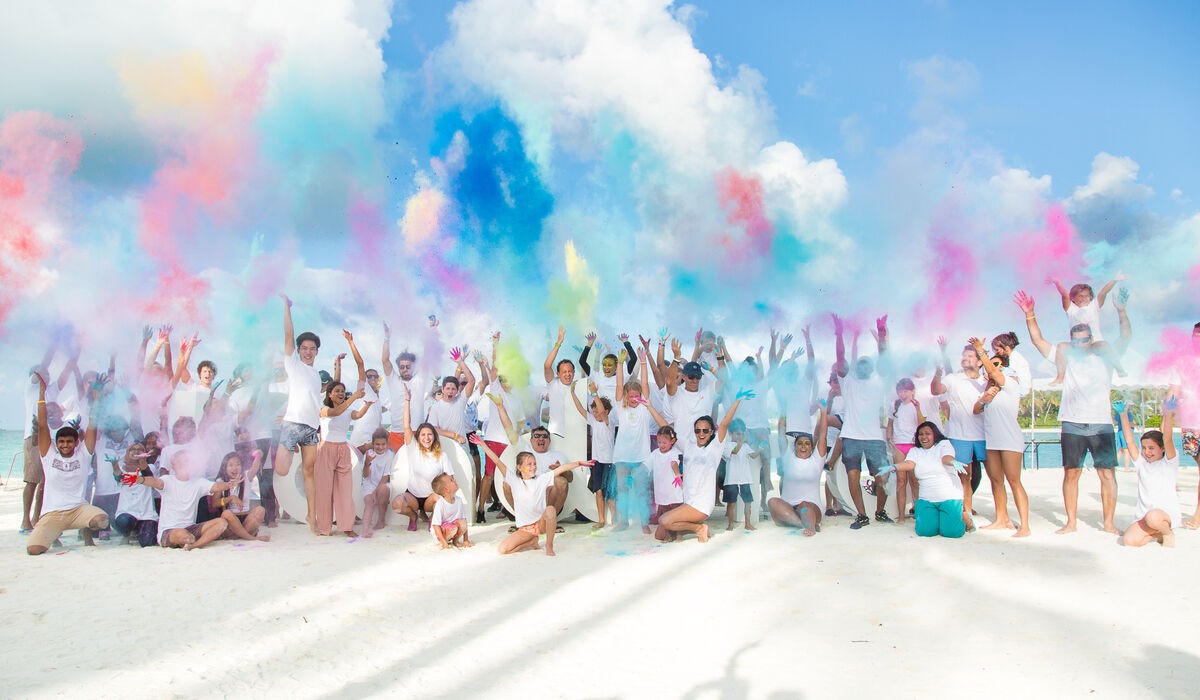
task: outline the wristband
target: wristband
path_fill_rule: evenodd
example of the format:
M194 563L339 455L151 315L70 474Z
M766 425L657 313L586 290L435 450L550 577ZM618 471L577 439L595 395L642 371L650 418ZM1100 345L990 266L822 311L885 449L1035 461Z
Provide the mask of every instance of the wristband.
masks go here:
M1024 318L1026 318L1026 320L1033 320L1035 319L1035 315L1028 315Z

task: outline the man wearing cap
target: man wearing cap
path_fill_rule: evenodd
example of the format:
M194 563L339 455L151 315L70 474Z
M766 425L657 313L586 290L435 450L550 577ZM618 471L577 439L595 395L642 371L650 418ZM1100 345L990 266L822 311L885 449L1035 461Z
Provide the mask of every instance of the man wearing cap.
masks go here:
M678 353L676 359L669 367L666 387L675 421L676 432L690 431L694 426L696 420L703 416L711 416L714 403L718 394L715 383L704 381L704 372L700 364L692 361L680 366Z

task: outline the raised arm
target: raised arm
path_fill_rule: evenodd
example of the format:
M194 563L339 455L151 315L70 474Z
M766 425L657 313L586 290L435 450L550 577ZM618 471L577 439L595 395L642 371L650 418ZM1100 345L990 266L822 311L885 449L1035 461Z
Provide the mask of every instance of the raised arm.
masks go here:
M1069 292L1061 283L1057 278L1051 277L1046 280L1054 286L1060 295L1062 307L1064 311L1068 311L1071 303Z
M636 366L635 361L637 354L629 339L629 335L622 333L617 337L621 341L626 353L626 370L628 374L633 375Z
M618 405L623 402L625 393L624 389L625 377L625 370L626 352L623 348L619 354L616 370L615 401Z
M364 361L354 341L352 333L344 328L342 332L347 341L358 371L358 379L360 383L365 383L366 378Z
M451 359L456 362L457 369L465 378L465 386L461 389L460 393L464 401L473 394L476 384L476 378L466 363L466 355L460 348L454 347L451 351Z
M508 468L500 458L486 443L477 433L472 433L468 438L470 442L476 445L486 453L491 459L503 477L507 476Z
M642 350L648 360L650 372L654 378L655 385L658 389L662 389L664 385L664 373L659 365L659 359L661 360L662 346L659 347L659 358L649 361L652 356L649 345L650 340L639 335L639 340Z
M744 388L737 392L734 402L721 422L718 428L717 437L718 441L724 441L729 425L733 419L743 399L754 399L755 393L752 389Z
M848 372L848 365L846 361L844 335L844 325L842 320L837 314L831 314L834 328L835 338L835 365L836 371L839 377L845 377Z
M519 437L501 397L491 393L485 395L495 406L503 428L509 440L510 444L515 445L517 444Z
M1163 402L1163 418L1161 428L1164 438L1164 456L1169 460L1174 460L1177 456L1177 451L1175 447L1173 431L1174 425L1174 415L1178 405L1178 400L1172 397ZM1127 435L1127 444L1131 446L1139 443L1129 440Z
M1123 287L1118 290L1117 296L1114 302L1114 306L1117 312L1119 321L1119 338L1114 344L1114 348L1119 355L1123 355L1127 350L1132 337L1131 325L1129 319L1126 308L1129 297L1129 290Z
M581 380L577 379L572 383L570 392L569 393L575 406L582 417L586 420L587 416L587 411L579 399L575 390L575 385Z
M1123 437L1124 437L1128 454L1131 461L1137 459L1139 455L1138 445L1140 444L1134 435L1132 427L1127 419L1127 407L1125 401L1117 400L1113 406L1117 421L1117 427ZM1164 445L1167 441L1168 435L1164 430ZM1167 419L1164 414L1164 421Z
M476 385L475 390L481 393L485 393L488 386L493 381L491 372L488 367L486 358L481 351L476 350L473 355L479 368L480 372L479 380Z
M1097 297L1097 303L1098 307L1103 307L1107 297L1117 283L1126 279L1126 277L1123 272L1118 272L1116 276L1102 287Z
M690 361L697 362L701 354L701 340L703 332L702 326L695 334L695 343L693 352Z
M38 443L39 452L42 457L47 455L53 442L48 426L45 394L46 388L46 379L40 371L36 375L39 385L39 395L37 405Z
M403 420L403 426L406 446L413 445L414 441L413 432L411 424L411 411L412 397L411 390L406 386L404 387L405 397L405 404Z
M557 477L558 476L581 466L591 466L595 464L595 460L585 460L583 461L575 461L564 464L552 470L553 475Z
M597 332L591 331L585 336L587 341L586 345L582 349L578 360L582 374L585 376L590 376L592 370L588 362L588 358L597 338Z
M291 311L292 306L292 302L286 294L281 293L279 297L283 300L284 308L283 322L285 339L284 340L284 354L289 356L295 353L295 336Z
M562 344L565 333L564 326L559 326L557 339L546 358L544 365L544 378L547 383L553 381L555 376L554 365L557 354Z
M1041 354L1048 359L1053 346L1043 337L1036 316L1034 299L1023 291L1018 291L1014 296L1014 301L1024 313L1028 331L1032 342Z
M828 425L828 414L826 408L822 406L819 410L818 421L815 428L814 433L815 448L818 455L824 459L827 457L829 450L827 441Z
M998 387L1004 387L1006 378L999 368L989 360L986 349L985 340L977 337L971 337L968 341L975 349L983 362L983 367L989 377Z
M382 356L381 363L383 370L385 376L390 376L394 372L390 356L390 326L385 322L383 325L384 337L382 349Z

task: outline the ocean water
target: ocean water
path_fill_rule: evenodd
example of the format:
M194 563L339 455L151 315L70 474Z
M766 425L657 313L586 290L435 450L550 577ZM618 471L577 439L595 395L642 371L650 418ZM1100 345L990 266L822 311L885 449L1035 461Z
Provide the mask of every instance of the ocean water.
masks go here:
M9 473L10 464L12 464L12 476L17 481L21 481L23 477L23 462L20 454L22 450L22 435L21 431L0 430L0 477L6 477ZM15 454L15 463L13 461Z

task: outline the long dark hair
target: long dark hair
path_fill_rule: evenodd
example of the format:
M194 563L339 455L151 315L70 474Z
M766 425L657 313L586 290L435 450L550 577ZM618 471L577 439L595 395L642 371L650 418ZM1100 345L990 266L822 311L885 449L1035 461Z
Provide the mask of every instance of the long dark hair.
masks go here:
M331 396L332 391L340 385L345 390L345 384L339 381L329 383L326 388L324 402L323 400L324 405L330 408L335 408Z
M931 421L926 421L918 425L913 437L913 443L920 448L920 444L917 438L917 436L923 428L928 427L931 429L934 437L933 446L947 439L945 435L941 431L936 424Z

